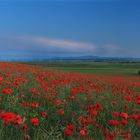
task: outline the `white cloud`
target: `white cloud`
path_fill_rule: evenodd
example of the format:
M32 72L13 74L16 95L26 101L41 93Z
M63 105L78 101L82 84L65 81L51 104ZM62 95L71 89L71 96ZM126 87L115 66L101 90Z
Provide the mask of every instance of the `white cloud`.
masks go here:
M19 41L28 42L34 44L40 45L40 47L47 48L51 48L53 47L57 49L65 50L69 51L84 52L95 52L96 50L96 46L92 44L84 43L73 41L64 40L60 39L56 39L45 37L41 37L25 36L17 36L19 37L15 37L13 38Z
M139 57L140 55L140 49L139 44L136 44L136 42L133 46L133 42L128 44L126 45L128 46L123 46L122 44L112 43L105 43L101 42L101 44L97 42L97 46L93 44L67 40L59 39L44 37L29 36L23 35L20 36L18 35L15 36L9 35L6 36L0 36L0 55L7 55L8 56L12 55L39 56L45 57L48 56L66 56L64 55L74 56L78 55L79 56L88 55L107 56L128 56Z

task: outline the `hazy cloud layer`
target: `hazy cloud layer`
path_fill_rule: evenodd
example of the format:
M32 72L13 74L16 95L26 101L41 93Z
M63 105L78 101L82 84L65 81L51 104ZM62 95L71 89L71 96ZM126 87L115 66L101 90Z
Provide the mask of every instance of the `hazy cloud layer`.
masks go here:
M55 48L55 49L68 51L75 52L90 52L88 51L95 52L96 50L96 46L92 44L83 43L79 42L71 41L59 39L55 39L44 37L36 37L23 36L19 37L13 37L13 39L15 39L17 41L32 43L32 44L36 45L36 44L40 46L40 48L48 49L51 48Z
M98 44L95 45L91 43L84 43L76 41L72 41L60 39L44 37L30 36L11 36L7 37L0 37L0 56L1 58L5 57L9 58L9 59L13 57L16 58L16 57L21 58L19 57L26 58L47 58L63 56L83 56L87 55L98 56L130 56L139 57L140 49L140 47L136 46L132 47L127 47L127 50L125 47L115 44L112 43Z

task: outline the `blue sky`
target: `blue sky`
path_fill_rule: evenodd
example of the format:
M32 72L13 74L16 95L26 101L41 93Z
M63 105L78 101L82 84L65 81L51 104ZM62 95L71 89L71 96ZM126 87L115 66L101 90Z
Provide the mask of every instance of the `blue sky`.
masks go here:
M140 4L139 0L0 0L0 58L10 59L15 58L42 58L62 56L80 56L87 55L110 56L117 56L128 57L126 56L140 57Z

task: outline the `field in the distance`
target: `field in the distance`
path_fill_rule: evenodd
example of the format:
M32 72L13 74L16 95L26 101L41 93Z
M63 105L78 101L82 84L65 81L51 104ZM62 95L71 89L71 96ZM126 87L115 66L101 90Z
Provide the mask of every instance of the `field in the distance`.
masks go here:
M77 72L84 73L101 74L105 74L125 75L135 75L137 76L140 69L140 62L99 62L87 61L83 62L79 61L80 62L29 62L28 64L38 65L42 65L47 67L50 68L54 69L63 70L70 72Z

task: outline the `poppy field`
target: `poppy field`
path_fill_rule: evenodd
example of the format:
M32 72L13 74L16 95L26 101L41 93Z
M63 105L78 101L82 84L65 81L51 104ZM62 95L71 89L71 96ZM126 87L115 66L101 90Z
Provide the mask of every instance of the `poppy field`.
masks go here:
M140 140L140 77L138 76L114 75L92 74L84 74L73 72L55 71L43 66L14 63L1 63L0 64L0 140L72 140Z

